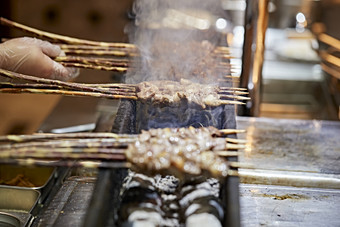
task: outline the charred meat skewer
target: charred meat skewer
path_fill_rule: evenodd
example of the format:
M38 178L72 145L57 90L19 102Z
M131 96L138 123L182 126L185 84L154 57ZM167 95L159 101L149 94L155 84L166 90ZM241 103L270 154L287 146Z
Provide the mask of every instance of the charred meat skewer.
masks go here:
M139 100L143 102L151 102L154 104L166 104L177 105L182 102L194 103L204 108L208 106L217 106L227 104L244 104L244 103L236 100L248 100L248 98L237 95L230 95L222 94L224 90L228 91L232 91L235 89L228 90L225 87L223 91L217 86L196 83L183 79L179 82L173 81L154 81L144 82L134 85L113 85L118 88L103 88L98 86L60 81L29 76L0 69L0 76L12 79L17 79L40 84L48 84L47 88L35 86L25 85L21 84L16 87L15 84L9 83L0 83L0 92L5 93L35 93L56 94L60 94L72 96L87 96L118 99L130 99Z
M46 159L59 159L90 160L123 161L126 159L138 169L145 171L154 172L165 172L169 171L178 175L183 174L196 175L206 171L217 177L228 175L228 162L218 156L233 156L239 154L229 150L237 147L238 140L233 139L231 145L226 138L222 138L224 132L212 127L204 128L190 128L160 129L152 129L148 131L143 131L137 136L120 135L108 133L92 135L88 133L78 133L71 135L64 134L60 135L56 134L53 140L54 134L21 135L5 136L0 137L0 141L7 142L7 143L0 145L0 162L5 162L11 159L23 158ZM99 138L103 136L106 138Z

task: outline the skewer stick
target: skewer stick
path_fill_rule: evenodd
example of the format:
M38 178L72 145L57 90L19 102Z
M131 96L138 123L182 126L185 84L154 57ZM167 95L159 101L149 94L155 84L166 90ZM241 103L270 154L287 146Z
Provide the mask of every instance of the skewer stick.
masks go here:
M68 91L72 91L72 89L65 89L62 87L58 85L46 84L15 84L7 82L0 82L0 89L38 89L43 90L47 89L54 90L59 90L64 91L62 90ZM104 88L103 90L109 91L104 93L115 95L134 96L135 96L135 92L127 90L121 89L114 89Z
M334 68L330 67L327 65L323 63L321 63L321 66L323 70L327 73L340 80L340 76L339 71L335 70Z
M225 138L227 142L236 143L242 144L246 144L248 142L245 140L241 139L229 138Z
M219 131L224 134L230 134L245 133L246 131L247 130L237 129L220 129Z
M31 159L0 159L0 163L24 166L40 166L53 167L60 166L75 167L96 168L130 168L131 164L127 162L113 162L91 161L85 161L63 160L40 160L29 158Z
M238 177L239 175L237 170L228 170L228 175L230 176L234 176Z
M136 53L128 52L113 50L75 50L77 49L71 50L65 49L63 50L66 55L84 55L103 56L109 56L122 57L120 58L127 57L136 57L137 55Z
M218 82L234 82L235 83L240 81L237 79L232 79L224 78L220 78L219 77Z
M221 104L228 105L245 105L245 103L237 101L229 100L219 100L220 105Z
M57 80L48 79L31 76L17 73L1 69L0 70L0 76L1 76L13 79L17 79L32 82L43 84L49 84L56 85L60 86L64 88L71 88L76 90L85 91L95 92L107 94L114 94L114 92L110 90L107 90L92 86L87 86L87 84L73 83L69 82L65 82Z
M65 63L74 63L89 64L94 65L109 66L124 67L128 67L128 65L129 61L116 59L106 58L95 58L89 57L69 56L60 56L53 59L56 60L54 61Z
M229 165L233 168L237 168L252 169L256 169L256 167L252 164L247 163L233 162L229 162Z
M7 88L3 89L0 89L0 93L23 93L44 94L48 94L61 95L72 96L93 97L101 98L116 99L128 99L137 100L137 97L135 96L122 95L106 94L94 92L71 91L66 90L62 90L42 89L35 89L15 88Z
M233 87L219 87L220 90L228 90L243 91L247 91L247 88L243 88Z
M231 90L219 90L219 93L231 93L237 95L247 95L250 93L248 92L239 91Z
M100 153L100 149L97 149L97 152L79 152L75 149L73 153L68 151L71 149L48 149L36 149L32 150L32 149L11 150L7 152L3 151L0 154L0 159L19 158L24 158L47 159L73 159L80 160L84 159L88 160L97 159L97 160L102 159L113 161L121 161L126 159L124 153Z
M60 45L58 46L63 50L116 50L123 51L121 50L132 52L137 52L137 47L132 44L128 44L132 46L128 47L122 48L107 46L87 45L68 44L61 44L56 43L56 45Z
M102 46L107 47L128 48L132 48L136 47L132 44L124 43L117 43L101 42L93 41L82 39L74 38L66 36L55 34L48 32L42 31L16 22L0 17L0 21L2 25L8 26L14 28L33 34L42 38L46 38L52 40L56 42L73 44L84 45Z
M222 157L235 157L239 155L239 152L229 151L217 151L219 152L214 152L217 154Z
M62 134L42 133L38 133L30 135L12 135L0 136L0 142L22 142L36 140L40 140L53 139L51 140L60 139L79 139L90 138L88 139L95 138L110 138L119 140L120 139L130 138L134 139L138 136L136 135L126 134L104 133L93 132L89 133L66 133Z
M131 143L135 142L135 139L118 139L120 140L109 138L104 139L99 137L99 139L95 138L96 139L82 139L64 140L66 139L58 140L42 141L24 142L12 144L6 144L0 145L0 150L13 149L29 148L34 149L50 149L69 148L67 149L79 148L86 149L85 152L89 149L94 148L103 148L118 149L125 148Z
M112 66L94 65L80 63L66 62L61 62L62 65L66 67L84 68L85 69L93 69L97 70L112 71L122 73L128 72L127 71L127 67L118 67Z
M0 89L12 88L21 89L42 89L61 90L65 90L72 91L72 89L65 89L62 87L58 85L48 84L15 84L7 82L0 82ZM106 91L104 92L108 94L119 95L128 95L135 96L135 92L127 89L103 88L100 88ZM102 90L101 93L103 92Z
M250 98L248 97L233 95L219 94L219 97L222 98L227 98L241 100L250 100Z
M237 76L229 75L225 75L222 77L229 78L233 78L238 79L241 77Z
M229 143L226 144L226 148L227 150L238 149L243 149L247 147L244 145Z

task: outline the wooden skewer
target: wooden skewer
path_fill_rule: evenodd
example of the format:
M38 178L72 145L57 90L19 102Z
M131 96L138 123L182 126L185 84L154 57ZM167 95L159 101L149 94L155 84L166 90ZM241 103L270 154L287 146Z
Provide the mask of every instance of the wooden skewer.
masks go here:
M136 85L132 84L113 83L101 84L84 84L78 83L81 85L85 85L91 87L109 88L114 88L127 89L135 91L136 89Z
M124 43L119 43L101 42L93 41L82 39L74 38L66 36L55 34L48 32L42 31L16 22L0 17L0 21L2 25L8 26L14 28L33 34L40 37L45 38L52 40L56 42L74 44L83 45L102 46L107 47L128 48L134 48L136 47L132 44Z
M220 129L219 131L224 134L235 134L240 133L244 133L247 131L240 129Z
M250 92L246 92L234 90L219 90L219 93L231 93L237 95L248 95L249 93Z
M233 95L219 94L219 97L222 98L227 98L241 100L250 100L250 99L249 97L239 96Z
M137 100L137 97L135 96L120 95L106 94L94 92L88 92L74 91L62 90L42 89L35 89L15 88L6 88L4 89L0 89L0 93L23 93L44 94L64 95L69 96L84 96L101 98L116 99L128 99Z
M33 82L40 84L48 84L60 86L64 88L70 89L74 89L80 91L85 91L102 93L107 94L113 94L115 93L111 90L107 90L96 87L91 86L87 86L87 84L73 83L69 82L65 82L57 80L48 79L31 76L17 73L8 71L6 70L0 69L0 76L1 76L13 79L17 79L26 81ZM125 87L122 85L121 85L121 86Z
M326 62L338 67L340 67L340 58L337 57L333 55L329 54L326 52L322 51L321 53L320 51L320 57Z
M25 159L0 159L0 163L24 166L40 166L53 167L60 166L75 167L96 168L131 168L131 164L130 163L119 161L121 162L113 162L91 161L86 161L64 160L40 160L29 158Z
M60 56L53 59L58 62L65 62L63 63L69 62L87 64L91 64L96 65L107 66L126 67L128 67L129 63L130 62L124 59L120 60L121 59L103 58L95 58L89 57L69 56Z
M96 151L90 152L84 152L84 149L82 149L77 152L77 149L73 149L75 152L69 152L68 149L62 149L60 148L56 149L46 148L44 149L34 149L36 150L24 149L18 150L18 149L10 151L2 151L0 154L0 159L19 158L24 158L53 159L74 159L78 160L85 159L87 160L92 159L98 159L96 160L103 159L113 161L118 161L125 160L125 154L120 152L116 152L110 153L106 152L104 153L100 153L102 149L96 149Z
M340 75L339 71L336 70L330 67L323 63L321 63L321 66L324 71L336 78L340 80Z
M128 72L127 71L128 67L120 67L110 66L94 65L78 63L68 62L61 62L62 65L66 67L84 68L85 69L93 69L97 70L112 71L122 73Z
M38 133L30 135L12 135L0 136L0 142L22 142L36 140L45 140L66 139L70 139L99 138L106 138L117 139L134 138L138 137L136 136L138 135L126 134L104 133L92 132L90 133L64 133L60 134L48 133Z
M7 82L0 82L0 89L27 89L46 90L50 90L69 91L75 91L71 89L64 89L62 86L50 84L15 84ZM135 92L129 90L123 89L118 89L112 88L114 89L107 88L103 88L104 91L105 89L105 94L118 95L131 96L135 96ZM100 93L104 93L102 90ZM84 91L87 92L89 91Z
M237 83L240 81L237 79L231 79L225 78L221 78L217 80L219 81L217 82L232 82Z
M235 157L239 155L239 152L233 151L219 151L215 152L215 153L222 157Z
M121 148L125 148L131 143L135 142L135 139L130 139L122 138L118 139L106 138L107 139L99 138L95 139L79 139L67 140L65 139L59 140L41 141L25 142L10 144L6 144L0 145L0 150L11 149L9 150L25 148L34 149L41 149L39 148L48 149L66 148L69 149L80 148L85 149L86 147L86 151L91 148L112 148L110 149L117 148L115 149Z
M60 46L59 47L63 50L117 50L122 51L122 50L130 52L134 52L137 53L137 47L132 44L128 44L132 46L128 47L122 48L107 46L87 45L68 44L67 44L57 43L55 44Z
M243 88L233 87L219 87L219 88L220 91L227 90L243 91L247 91L247 88Z
M256 169L256 167L252 164L247 163L235 162L229 162L230 166L233 168L237 168L252 169Z
M245 103L237 101L229 100L219 100L220 105L221 104L228 105L245 105Z
M66 50L63 50L66 55L84 55L103 56L109 56L122 57L120 58L127 57L133 57L138 55L136 53L113 50L70 50L64 49Z
M235 143L245 144L248 142L246 140L240 139L230 138L226 138L227 143L228 142Z
M222 77L228 78L232 78L239 79L239 76L225 75Z
M238 177L239 175L237 170L228 170L228 174L229 176L233 176Z
M138 98L132 90L131 92L124 90L125 86L120 86L124 89L117 91L109 89L103 89L96 87L92 86L88 86L84 84L72 83L55 80L40 78L16 73L5 70L0 69L0 75L7 78L24 80L37 83L47 84L54 85L46 89L38 89L36 84L36 88L30 88L29 85L22 85L17 88L13 86L9 88L1 88L0 92L5 93L28 93L51 94L59 94L71 96L86 96L106 98L121 99L130 99L137 100ZM231 100L219 100L220 104L231 105L246 104L239 101ZM229 98L231 97L237 99L247 100L247 98L240 96L220 95L219 98ZM2 84L2 86L10 86L10 82L6 84ZM61 87L67 90L59 89ZM235 88L227 88L232 90Z
M226 144L226 148L227 150L238 149L242 149L246 148L246 146L242 144L238 144L228 143Z

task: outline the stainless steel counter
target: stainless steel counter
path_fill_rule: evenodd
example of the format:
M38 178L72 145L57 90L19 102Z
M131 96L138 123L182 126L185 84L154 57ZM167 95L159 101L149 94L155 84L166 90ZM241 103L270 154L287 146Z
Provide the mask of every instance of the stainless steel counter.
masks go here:
M240 157L240 162L245 163L249 163L259 169L280 170L315 173L332 174L340 174L340 121L296 120L273 119L267 118L251 118L237 117L238 128L247 130L246 134L240 134L238 138L247 139L247 147Z
M240 168L239 172L241 177L240 192L241 214L241 222L243 226L340 226L340 122L336 121L296 120L290 120L263 118L255 118L237 117L238 129L246 129L247 133L239 134L239 138L248 140L247 147L242 153L239 158L241 165L247 168ZM66 181L62 188L47 210L60 214L52 219L44 219L50 223L60 227L66 220L74 226L81 226L81 221L85 213L93 185L93 181L85 183L87 179L82 180L78 178Z
M244 135L240 134L239 138L248 139L247 147L239 158L240 162L256 169L249 169L241 168L239 172L241 176L240 193L241 215L241 222L243 226L340 226L340 218L339 214L340 206L340 122L299 120L289 120L262 118L250 118L238 117L238 128L248 130Z

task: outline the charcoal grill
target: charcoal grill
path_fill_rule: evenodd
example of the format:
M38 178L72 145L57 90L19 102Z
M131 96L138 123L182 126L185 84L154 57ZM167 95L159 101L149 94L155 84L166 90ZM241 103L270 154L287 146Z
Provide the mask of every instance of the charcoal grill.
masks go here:
M90 204L85 215L84 226L115 226L121 201L119 194L123 181L127 174L127 169L99 169L98 178L92 196ZM219 197L223 205L224 213L223 226L240 226L239 203L239 192L238 185L239 181L238 177L227 177L221 183ZM112 128L112 132L117 133L135 134L138 133L138 110L143 107L135 101L131 100L121 100L115 120ZM236 128L235 111L234 106L220 106L221 110L219 114L218 119L213 126L221 129L224 128ZM212 122L199 119L200 124L195 126L208 126ZM191 119L193 120L188 122L195 122L195 119ZM237 161L235 157L231 161Z

